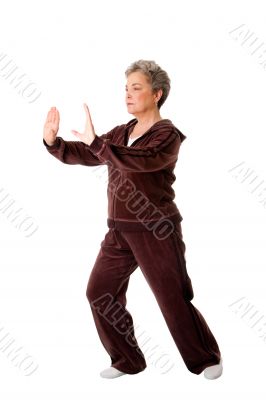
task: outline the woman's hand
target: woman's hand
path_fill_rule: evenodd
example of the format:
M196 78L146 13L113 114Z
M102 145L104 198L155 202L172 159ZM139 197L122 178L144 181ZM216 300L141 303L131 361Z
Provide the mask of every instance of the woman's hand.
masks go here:
M84 133L82 134L74 130L71 130L72 133L83 142L88 145L90 145L96 136L92 122L88 106L84 103L83 105L86 113L86 121L85 126Z
M51 107L51 108L47 115L43 130L43 137L45 141L49 146L53 145L56 139L56 136L59 129L59 124L60 118L59 111L55 108L57 107Z

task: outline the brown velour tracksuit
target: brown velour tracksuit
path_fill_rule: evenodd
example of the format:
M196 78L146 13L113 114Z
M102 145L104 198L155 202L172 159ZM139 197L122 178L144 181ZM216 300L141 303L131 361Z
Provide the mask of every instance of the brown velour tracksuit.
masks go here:
M168 119L163 119L157 122L128 147L129 136L138 119L134 118L125 124L117 126L107 133L96 137L90 145L77 141L65 141L59 136L51 147L42 139L49 153L64 163L88 166L108 165L108 213L107 224L108 228L91 272L86 292L100 340L111 358L111 366L129 374L136 374L146 368L145 358L135 338L132 316L126 307L126 293L130 276L139 265L155 297L171 334L188 370L198 375L207 367L219 363L221 355L218 345L202 314L191 302L194 296L191 281L186 269L185 248L182 233L181 223L183 219L174 201L175 195L172 185L175 180L174 170L181 143L187 137Z

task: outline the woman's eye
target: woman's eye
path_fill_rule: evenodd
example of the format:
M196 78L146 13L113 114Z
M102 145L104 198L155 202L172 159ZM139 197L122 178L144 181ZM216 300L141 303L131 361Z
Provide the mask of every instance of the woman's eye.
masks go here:
M140 90L140 88L134 88L134 90ZM127 92L128 90L126 87L125 91Z

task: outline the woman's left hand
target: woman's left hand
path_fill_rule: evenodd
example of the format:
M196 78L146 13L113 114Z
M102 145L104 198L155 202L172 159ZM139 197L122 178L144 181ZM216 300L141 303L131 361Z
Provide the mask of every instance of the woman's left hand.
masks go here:
M84 108L86 113L86 121L85 126L84 133L82 134L74 130L71 130L72 133L83 142L88 145L90 145L96 136L92 122L88 106L87 107L86 103L83 103Z

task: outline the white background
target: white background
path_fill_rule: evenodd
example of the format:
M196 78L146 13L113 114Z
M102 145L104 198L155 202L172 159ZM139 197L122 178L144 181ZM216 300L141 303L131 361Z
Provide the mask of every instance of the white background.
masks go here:
M0 188L38 224L38 230L28 238L0 211L0 329L0 340L7 332L35 361L39 368L28 377L0 350L1 396L5 399L73 399L106 398L111 399L162 398L187 398L224 399L228 395L254 396L264 394L266 342L252 326L231 304L243 297L262 317L266 311L265 296L265 243L266 209L256 191L251 193L253 186L229 170L241 163L246 170L253 170L258 182L266 180L265 155L265 112L266 70L260 62L266 58L262 48L252 55L252 48L240 42L249 30L258 45L266 41L264 1L139 1L9 1L1 2L0 25L0 53L6 54L36 85L42 95L32 104L4 77L0 75ZM83 131L85 120L83 101L89 105L96 133L100 135L133 118L127 111L124 100L125 70L132 62L141 58L152 59L168 72L172 83L170 95L161 111L162 117L170 119L187 137L181 147L175 174L176 203L183 217L182 227L186 249L187 269L192 281L195 295L192 302L203 314L218 342L224 361L224 374L214 382L188 371L168 330L154 297L139 268L132 274L128 291L128 308L137 327L161 349L156 355L167 353L174 366L166 375L148 359L145 372L110 380L100 378L99 372L110 365L110 359L99 339L85 293L89 275L107 229L107 209L106 182L99 178L99 168L62 164L48 153L42 142L42 129L48 111L53 105L59 109L61 121L58 135L67 140L76 140L70 129ZM230 33L243 23L243 34Z

